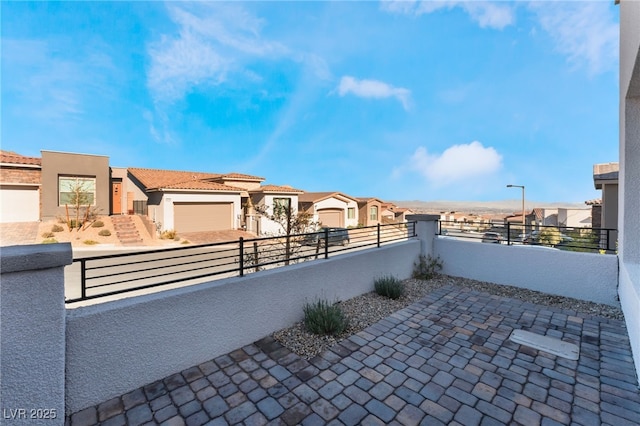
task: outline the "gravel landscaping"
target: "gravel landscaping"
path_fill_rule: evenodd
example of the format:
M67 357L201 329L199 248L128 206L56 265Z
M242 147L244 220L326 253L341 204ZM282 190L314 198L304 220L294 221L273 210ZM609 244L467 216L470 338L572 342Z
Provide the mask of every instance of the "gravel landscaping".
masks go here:
M493 295L523 300L536 304L541 304L553 307L570 310L583 314L623 320L622 311L617 307L543 293L515 287L492 284L469 279L443 275L439 275L429 280L422 280L410 279L404 281L405 290L403 296L396 300L392 300L378 295L374 291L346 301L339 302L340 307L349 319L349 325L345 332L335 336L320 336L312 334L306 331L302 322L297 323L292 327L281 330L273 334L273 338L293 352L304 358L309 359L343 339L364 329L370 325L419 300L429 293L444 286L451 285L488 293Z

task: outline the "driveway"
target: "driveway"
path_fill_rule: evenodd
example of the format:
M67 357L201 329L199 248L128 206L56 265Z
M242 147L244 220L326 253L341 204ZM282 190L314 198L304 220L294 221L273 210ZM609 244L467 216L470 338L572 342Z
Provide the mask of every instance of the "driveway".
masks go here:
M22 245L33 244L37 243L39 223L37 222L20 222L16 223L0 223L0 246Z

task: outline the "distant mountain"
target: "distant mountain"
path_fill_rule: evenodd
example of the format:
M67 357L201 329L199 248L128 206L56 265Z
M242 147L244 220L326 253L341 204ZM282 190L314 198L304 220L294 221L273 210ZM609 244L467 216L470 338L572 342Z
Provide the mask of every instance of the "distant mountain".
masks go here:
M516 212L520 212L522 208L521 200L514 200L490 201L422 201L418 200L404 201L391 201L399 207L409 208L417 213L439 213L445 211L451 211L481 214L510 214ZM561 208L588 209L591 208L583 203L549 202L542 202L525 200L525 210L529 211L535 208Z

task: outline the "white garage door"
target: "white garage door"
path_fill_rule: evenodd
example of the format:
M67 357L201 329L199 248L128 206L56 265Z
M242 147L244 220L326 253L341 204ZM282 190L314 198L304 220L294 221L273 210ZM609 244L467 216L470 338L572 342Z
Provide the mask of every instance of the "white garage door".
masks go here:
M340 209L324 209L318 211L319 220L323 226L332 227L344 227L343 217L344 219L344 211Z
M174 203L174 219L175 229L178 233L183 232L191 232L212 231L233 229L233 203Z
M28 188L7 186L0 188L0 223L23 222L33 222L39 220L39 192L37 188Z

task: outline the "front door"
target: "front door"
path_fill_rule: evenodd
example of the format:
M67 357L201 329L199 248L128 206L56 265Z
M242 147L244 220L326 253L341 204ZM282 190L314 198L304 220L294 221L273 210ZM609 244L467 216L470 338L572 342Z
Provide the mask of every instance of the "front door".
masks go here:
M122 182L112 182L112 210L111 215L118 215L122 213L122 198L121 194L122 188Z

